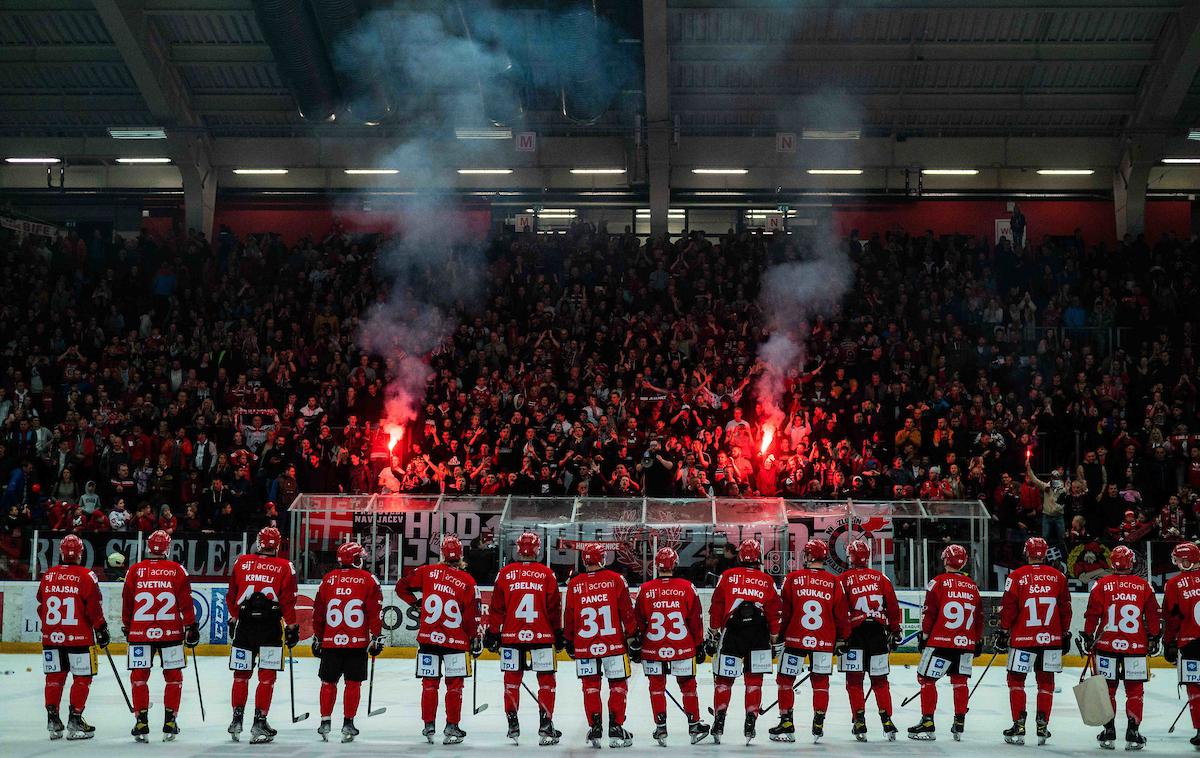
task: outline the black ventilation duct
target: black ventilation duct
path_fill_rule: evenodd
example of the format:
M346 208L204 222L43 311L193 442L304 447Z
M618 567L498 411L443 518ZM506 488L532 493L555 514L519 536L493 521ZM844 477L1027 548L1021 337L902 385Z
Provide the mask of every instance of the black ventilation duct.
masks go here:
M564 11L561 22L562 41L569 46L570 52L561 63L562 86L561 91L561 107L564 117L576 123L589 124L598 120L608 108L611 94L604 85L605 62L602 58L601 24L595 1L579 2Z
M476 70L476 82L485 119L492 125L500 127L512 127L520 124L524 117L524 107L522 95L522 76L519 69L498 40L485 41L472 33L472 21L477 18L469 1L457 0L457 19L461 24L460 33L472 43L472 48L477 51Z
M330 59L334 61L335 75L346 98L349 114L354 120L372 125L384 122L392 116L393 108L385 88L380 83L380 78L370 71L355 71L339 64L339 44L343 44L360 20L359 4L353 0L311 0L313 10Z
M325 122L334 120L341 106L342 98L331 64L326 56L317 25L307 4L298 0L252 0L256 17L281 73L296 99L302 117L308 121Z

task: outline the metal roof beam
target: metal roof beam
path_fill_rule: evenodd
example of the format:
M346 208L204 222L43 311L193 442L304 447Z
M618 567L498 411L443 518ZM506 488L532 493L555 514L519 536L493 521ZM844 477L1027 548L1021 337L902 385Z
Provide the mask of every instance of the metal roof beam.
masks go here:
M906 92L861 94L850 91L856 103L866 109L946 112L949 108L957 111L1000 110L1014 111L1025 110L1078 111L1131 111L1135 104L1135 94L1062 91L1028 94L1013 92L911 90ZM797 101L805 92L781 93L776 90L751 91L709 90L700 89L671 95L673 109L697 111L784 111L797 108Z
M273 62L274 58L268 45L255 43L248 44L208 43L173 43L170 47L170 60L178 64L226 64L249 63L266 63Z
M968 3L963 0L844 0L836 5L838 11L927 11L948 10L956 13L1001 10L1019 10L1033 12L1107 11L1122 10L1155 12L1179 10L1187 5L1181 0L1063 0L1050 4L1042 0L986 0ZM707 9L764 8L764 0L670 0L671 11L687 9ZM831 0L788 0L786 7L790 9L830 11Z
M753 63L765 66L788 62L833 61L878 62L884 64L892 62L959 63L1008 62L1025 64L1039 62L1087 62L1148 64L1155 60L1155 44L1151 42L1039 43L962 43L920 42L915 45L907 43L863 43L849 41L837 42L789 44L770 44L675 43L671 45L672 63L725 61L739 63Z
M1137 108L1131 123L1132 130L1173 122L1185 100L1192 84L1200 71L1200 3L1193 2L1184 8L1164 31L1159 46L1158 64L1152 69L1139 88Z
M648 191L650 210L650 231L653 236L667 233L670 196L671 155L670 138L672 126L670 118L669 66L668 23L667 0L643 0L643 41L647 138L646 144Z
M42 65L77 63L103 63L122 62L123 58L115 46L107 44L54 44L52 45L0 45L0 63L30 63Z

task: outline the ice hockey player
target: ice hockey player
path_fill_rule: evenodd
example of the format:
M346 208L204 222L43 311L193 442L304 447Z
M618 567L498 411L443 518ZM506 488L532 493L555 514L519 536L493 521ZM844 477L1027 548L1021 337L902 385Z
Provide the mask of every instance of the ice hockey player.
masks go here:
M583 691L584 710L590 726L586 738L595 748L599 748L603 732L603 718L600 691L602 678L608 679L609 739L611 748L630 747L633 735L624 728L627 699L627 680L630 674L629 658L626 654L627 644L635 657L639 657L641 644L635 637L636 624L628 585L622 576L604 567L606 547L601 543L587 543L581 549L584 572L571 578L567 585L563 621L563 630L567 652L574 660Z
M375 657L383 651L382 622L382 592L376 576L363 568L364 549L359 543L349 542L338 547L337 556L340 565L326 574L314 598L312 622L313 627L312 654L320 659L318 675L321 682L319 700L321 719L318 733L326 742L331 729L331 722L339 679L344 679L342 742L352 742L359 732L354 723L361 696L361 685L368 677L368 655Z
M695 664L705 661L703 646L704 632L701 603L693 585L688 579L674 577L679 555L671 547L663 547L656 552L655 561L658 576L642 584L635 604L635 608L643 669L648 681L651 705L655 726L653 737L660 745L666 746L667 730L666 685L668 676L676 676L689 724L689 735L693 745L708 737L709 727L700 720Z
M96 667L96 656L91 646L108 647L110 634L103 614L101 593L97 577L92 570L80 565L85 546L78 536L69 534L60 541L61 564L44 572L40 580L36 595L37 611L42 637L47 725L51 741L63 738L64 726L60 717L60 704L68 673L73 677L69 700L69 716L66 730L67 740L92 739L95 730L82 717Z
M1110 552L1109 563L1114 573L1098 580L1090 591L1082 636L1087 654L1094 654L1093 670L1107 679L1111 702L1116 709L1116 690L1122 680L1125 684L1127 727L1125 737L1127 750L1140 750L1147 742L1138 729L1143 715L1144 682L1148 680L1148 656L1158 655L1161 638L1161 620L1159 603L1151 586L1146 579L1132 574L1136 557L1133 550L1125 545L1119 545ZM1102 748L1113 749L1116 738L1115 719L1107 724L1097 738Z
M1178 683L1186 687L1191 720L1197 734L1189 742L1200 750L1200 624L1197 620L1200 616L1200 548L1195 543L1184 542L1176 545L1172 552L1172 560L1181 573L1168 580L1165 587L1163 606L1164 629L1163 654L1166 661L1177 666Z
M186 666L184 645L193 648L200 642L188 574L182 565L168 558L172 540L168 532L157 530L149 536L146 543L147 558L134 564L127 573L122 593L122 628L128 643L128 666L131 671L132 702L137 716L131 733L139 743L148 741L149 675L157 654L165 679L163 739L170 742L180 733L176 718L182 694L183 670Z
M421 608L417 638L416 675L422 682L421 711L424 737L432 744L435 734L439 684L442 677L446 680L445 706L446 722L443 733L443 745L461 744L466 734L460 726L465 678L472 675L472 660L482 651L482 641L479 636L480 598L475 580L463 568L463 547L457 535L443 535L440 546L441 563L421 566L397 582L396 593L402 602Z
M1025 681L1028 674L1034 672L1036 684L1036 732L1039 745L1044 745L1051 735L1048 729L1055 687L1055 674L1062 672L1062 656L1070 650L1071 639L1072 605L1066 577L1062 572L1045 563L1049 546L1042 537L1030 537L1024 544L1024 554L1028 564L1012 571L1007 578L1001 604L999 627L993 642L994 651L1007 654L1007 680L1013 725L1002 734L1009 744L1023 745L1026 732L1026 704Z
M231 644L229 667L233 671L232 700L233 716L227 731L235 742L243 730L243 720L251 675L257 665L258 673L251 743L271 742L277 733L267 722L277 674L283 667L283 644L292 649L299 642L299 628L296 617L297 574L292 562L277 555L283 538L276 527L265 527L258 532L253 553L240 556L234 563L226 598ZM281 622L286 625L281 634Z
M833 657L840 641L844 641L849 634L847 605L838 578L824 569L824 563L829 553L828 543L818 539L810 539L803 548L805 567L787 574L781 589L782 609L781 624L784 648L780 656L777 678L780 723L769 730L771 741L794 742L793 710L795 699L795 682L807 662L812 691L813 714L812 733L815 743L824 735L824 720L829 704L829 679L833 669Z
M937 702L936 681L943 676L949 675L953 694L954 716L950 734L958 742L963 732L969 694L968 685L974 656L982 654L983 607L976 582L964 573L968 560L967 550L961 545L952 544L943 549L941 557L945 571L934 578L927 589L921 614L921 629L918 646L922 653L917 673L920 690L922 717L920 722L907 730L909 738L917 740L935 740L934 714Z
M553 725L556 686L556 651L565 648L560 597L555 575L546 565L538 562L541 551L541 540L534 532L524 532L516 539L516 559L500 570L494 586L489 607L485 647L492 652L499 651L504 681L504 703L508 724L507 737L517 743L520 734L518 712L523 674L526 670L535 672L538 682L538 703L540 714L539 736L541 746L557 744L562 734Z
M839 576L849 610L850 633L839 659L839 671L846 673L846 686L853 716L852 733L858 741L866 741L864 678L869 675L884 732L889 740L894 740L897 730L891 718L892 705L888 675L890 670L889 654L897 647L900 637L901 613L892 583L882 572L869 568L871 545L869 539L854 539L846 549L850 568Z
M772 578L761 569L761 547L757 541L748 538L737 548L738 565L723 572L713 593L709 611L709 630L705 643L705 652L713 657L714 686L714 721L711 731L715 744L720 741L735 679L744 673L745 695L745 721L743 734L748 744L756 735L755 726L761 702L763 676L772 673L774 648L780 631L781 601Z

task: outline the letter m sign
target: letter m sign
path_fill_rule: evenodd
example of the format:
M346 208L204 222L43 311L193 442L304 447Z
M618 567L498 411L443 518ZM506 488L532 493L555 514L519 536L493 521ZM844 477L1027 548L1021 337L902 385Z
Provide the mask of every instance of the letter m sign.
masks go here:
M516 148L518 152L536 152L536 132L521 132L516 135Z

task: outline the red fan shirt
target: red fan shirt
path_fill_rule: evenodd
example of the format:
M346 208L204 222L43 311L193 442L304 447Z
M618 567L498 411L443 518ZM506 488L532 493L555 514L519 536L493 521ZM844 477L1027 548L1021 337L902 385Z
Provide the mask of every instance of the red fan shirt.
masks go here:
M132 565L126 576L122 596L122 624L127 630L127 640L132 643L159 643L178 642L183 639L185 627L195 623L195 610L192 602L189 576L181 564L165 558L148 558Z
M1168 580L1165 587L1163 606L1164 629L1164 639L1177 647L1182 648L1200 638L1200 569L1180 573Z
M94 642L93 631L105 624L100 588L97 577L92 570L81 566L65 564L49 569L41 578L36 595L38 616L41 628L43 647L76 647L91 646Z
M478 631L480 616L480 596L475 580L467 572L447 564L422 565L397 582L396 595L408 605L420 605L420 619L417 639L419 644L429 644L463 651L468 650Z
M1095 636L1095 649L1102 652L1146 656L1148 637L1161 634L1161 616L1159 603L1151 586L1146 579L1134 575L1112 574L1096 581L1090 593L1085 613L1084 632Z
M786 575L781 591L782 607L781 625L784 631L785 644L791 648L819 652L833 652L836 640L848 638L849 632L847 604L838 578L824 570L812 569L801 569Z
M694 656L697 648L702 644L704 633L700 601L692 583L686 579L673 577L662 577L648 581L641 586L635 605L637 626L641 633L643 645L643 660L656 661L683 660Z
M555 575L546 565L530 561L516 561L505 566L498 574L489 605L488 630L501 635L502 642L507 645L516 644L550 645L554 643L557 632L562 629L561 601Z
M943 573L934 578L927 589L921 615L921 629L930 647L958 650L973 650L982 637L983 623L983 611L981 597L977 586L971 578L961 573Z
M713 629L722 629L733 612L743 603L752 603L762 610L769 626L770 634L774 636L779 634L780 629L782 605L779 594L771 577L761 570L744 566L727 569L723 572L713 593L709 611L709 626Z
M622 576L608 569L600 569L576 575L568 582L563 619L563 629L567 642L577 657L599 657L624 654L626 640L637 628L628 585Z
M320 640L321 646L332 649L365 648L373 637L380 635L382 631L382 592L379 582L373 574L362 568L345 567L332 570L324 577L314 599L312 621L314 638Z
M230 578L226 601L230 620L237 621L241 606L256 592L260 592L268 599L279 602L285 624L292 625L296 623L295 602L297 591L297 577L295 569L290 561L281 557L250 554L243 554L235 561Z
M883 625L890 631L898 634L900 630L901 614L893 585L883 573L869 568L854 568L842 573L839 577L849 610L849 625L851 632L866 621L874 621Z
M1070 594L1065 575L1053 567L1034 564L1019 567L1009 574L1001 601L1000 628L1008 632L1011 646L1017 648L1061 647L1063 635L1070 629L1073 615Z

